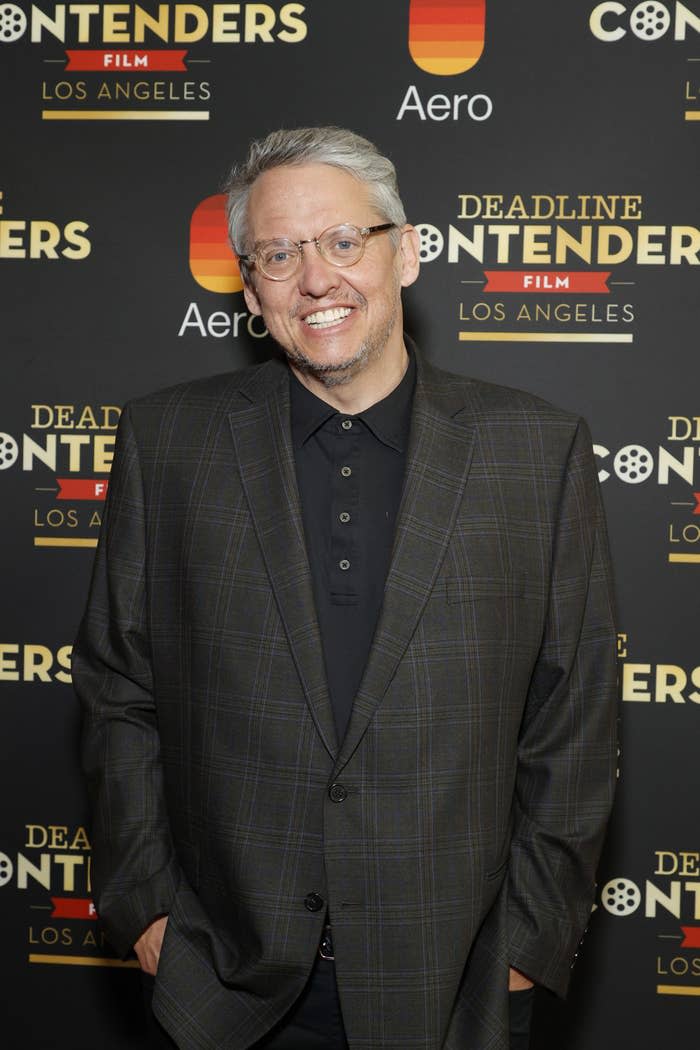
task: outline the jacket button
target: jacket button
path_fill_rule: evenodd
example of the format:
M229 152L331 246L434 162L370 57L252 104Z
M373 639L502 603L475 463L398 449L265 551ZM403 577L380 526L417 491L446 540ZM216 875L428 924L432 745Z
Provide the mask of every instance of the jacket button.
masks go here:
M331 800L336 803L343 802L347 797L347 790L341 783L333 783L329 790L329 796Z
M305 897L304 902L305 908L311 912L319 912L324 906L324 900L318 893L310 893Z

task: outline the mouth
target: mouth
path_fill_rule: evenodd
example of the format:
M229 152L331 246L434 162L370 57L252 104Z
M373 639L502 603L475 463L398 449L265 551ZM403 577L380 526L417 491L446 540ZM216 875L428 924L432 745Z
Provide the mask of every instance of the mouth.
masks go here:
M304 323L314 330L319 330L339 324L341 322L352 313L352 308L348 307L338 307L314 312L305 316L303 319Z

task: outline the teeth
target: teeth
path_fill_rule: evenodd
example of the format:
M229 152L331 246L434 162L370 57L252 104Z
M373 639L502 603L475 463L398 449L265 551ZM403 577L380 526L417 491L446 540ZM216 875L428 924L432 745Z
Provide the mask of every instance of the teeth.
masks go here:
M316 312L305 317L305 323L316 328L322 328L330 326L347 317L351 312L351 308L335 308Z

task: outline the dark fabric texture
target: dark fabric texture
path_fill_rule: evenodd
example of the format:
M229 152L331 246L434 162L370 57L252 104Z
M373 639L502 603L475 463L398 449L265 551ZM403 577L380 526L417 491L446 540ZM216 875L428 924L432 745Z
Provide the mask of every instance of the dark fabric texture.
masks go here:
M349 1050L344 1030L333 962L317 959L302 995L288 1012L263 1039L255 1043L251 1050ZM152 1001L155 979L145 974L141 974L150 1050L175 1050L177 1045L164 1030L153 1014Z
M337 989L333 963L318 961L300 998L288 1013L252 1050L347 1050L347 1046ZM534 989L509 993L509 1050L529 1050L534 994ZM152 1012L153 978L142 973L143 993L149 1033L149 1046L154 1050L172 1050L177 1046L156 1020Z
M418 360L404 487L381 612L346 734L338 746L324 666L291 445L288 374L282 362L182 385L133 402L122 416L90 600L75 648L73 673L84 712L83 754L92 806L93 883L101 921L119 952L126 953L155 915L169 913L153 1001L156 1016L182 1050L246 1050L271 1030L297 1000L313 966L327 908L333 923L338 988L350 1050L508 1050L508 964L562 995L590 909L598 857L615 784L615 647L606 538L589 433L582 422L529 395L443 373Z
M149 1050L176 1050L177 1045L160 1024L153 1014L152 1003L155 981L154 977L141 971L140 974L142 995L148 1040Z
M290 373L292 439L302 515L329 692L339 741L344 737L355 696L360 685L381 606L402 489L415 376L415 361L412 355L405 376L393 392L364 412L353 416L341 414L310 392Z
M333 963L318 959L302 995L285 1017L260 1042L255 1044L253 1050L348 1050Z
M509 992L509 1050L529 1050L533 1008L535 993L535 988Z

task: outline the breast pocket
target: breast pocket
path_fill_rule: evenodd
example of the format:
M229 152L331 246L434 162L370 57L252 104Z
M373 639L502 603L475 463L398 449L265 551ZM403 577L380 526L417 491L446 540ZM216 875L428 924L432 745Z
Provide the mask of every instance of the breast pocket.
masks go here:
M443 584L447 602L451 604L474 601L491 601L495 603L504 603L514 600L525 600L542 601L542 588L536 581L527 576L507 575L465 575L444 577Z
M465 576L448 576L439 581L433 593L429 614L429 631L448 645L460 645L466 654L483 658L488 655L494 658L536 652L543 632L546 601L543 587L538 587L536 581L520 576Z

